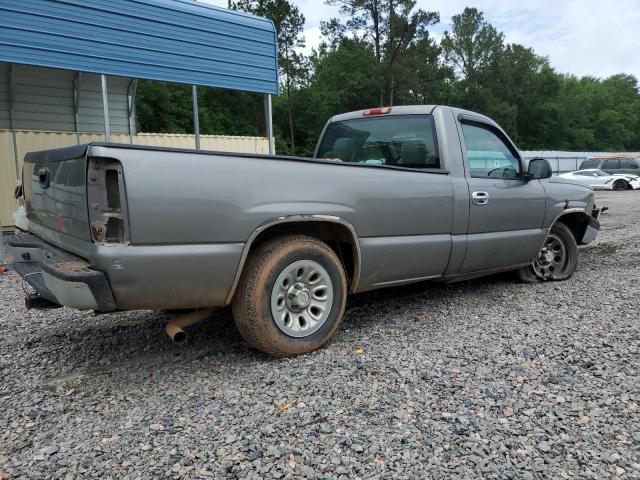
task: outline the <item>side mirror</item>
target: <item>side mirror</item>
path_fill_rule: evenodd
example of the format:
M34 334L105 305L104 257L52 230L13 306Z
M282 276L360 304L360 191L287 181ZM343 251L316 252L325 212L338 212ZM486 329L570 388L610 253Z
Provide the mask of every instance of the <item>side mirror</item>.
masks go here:
M550 164L546 159L542 158L535 158L529 161L527 175L526 175L528 179L544 179L552 177L552 168Z

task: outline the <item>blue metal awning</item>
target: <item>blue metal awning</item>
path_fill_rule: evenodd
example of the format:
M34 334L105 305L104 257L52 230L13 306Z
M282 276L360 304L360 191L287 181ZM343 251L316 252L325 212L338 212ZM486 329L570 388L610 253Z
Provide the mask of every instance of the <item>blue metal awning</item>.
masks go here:
M0 2L0 61L128 77L224 88L271 94L278 94L277 37L273 23L266 19L187 0L12 0Z

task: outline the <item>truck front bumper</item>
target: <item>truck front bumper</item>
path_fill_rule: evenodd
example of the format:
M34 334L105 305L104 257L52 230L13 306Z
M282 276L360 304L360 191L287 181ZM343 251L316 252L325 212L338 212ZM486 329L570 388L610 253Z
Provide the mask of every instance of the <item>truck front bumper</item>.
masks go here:
M587 245L595 240L600 230L600 226L599 217L602 210L595 207L594 206L591 216L588 217L588 221L586 229L584 234L580 242L580 245Z
M6 242L9 254L13 257L13 268L35 291L35 295L55 304L83 310L113 311L117 307L107 278L103 273L92 269L86 261L63 250L59 249L31 234L26 233L7 237Z

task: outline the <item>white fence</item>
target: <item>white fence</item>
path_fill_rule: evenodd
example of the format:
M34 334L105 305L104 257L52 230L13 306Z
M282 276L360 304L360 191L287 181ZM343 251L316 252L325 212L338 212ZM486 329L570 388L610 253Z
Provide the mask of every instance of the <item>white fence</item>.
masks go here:
M554 173L559 173L578 170L582 161L594 156L618 154L622 152L578 152L556 151L520 151L526 163L533 158L544 158L550 162ZM625 156L630 154L633 152L624 152ZM640 157L640 153L636 154Z

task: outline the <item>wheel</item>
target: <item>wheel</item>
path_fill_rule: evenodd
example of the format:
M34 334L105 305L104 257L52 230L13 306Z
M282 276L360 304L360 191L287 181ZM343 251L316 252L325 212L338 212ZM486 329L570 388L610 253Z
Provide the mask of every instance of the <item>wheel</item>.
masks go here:
M559 281L567 279L574 273L577 263L577 246L576 241L572 233L567 226L560 222L556 222L552 227L541 249L528 267L518 270L519 279L525 282L552 281Z
M270 240L259 246L251 255L245 267L232 306L235 323L241 335L250 346L275 357L290 357L313 351L327 344L335 334L343 318L347 292L347 280L342 264L333 250L322 241L304 235L291 235Z
M615 191L620 191L627 190L627 188L628 186L626 181L622 180L616 180L613 185L612 189Z

